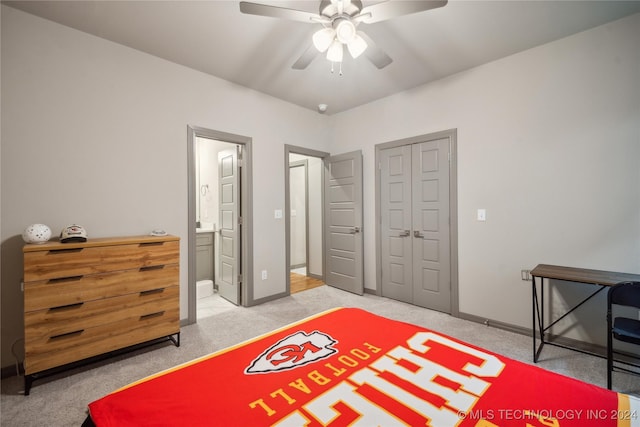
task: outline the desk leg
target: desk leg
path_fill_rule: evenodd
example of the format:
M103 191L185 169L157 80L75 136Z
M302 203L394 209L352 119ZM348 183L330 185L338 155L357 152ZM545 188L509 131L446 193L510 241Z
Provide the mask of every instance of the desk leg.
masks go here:
M538 301L536 282L536 276L532 276L532 324L533 346L533 357L534 363L537 363L541 350L545 343L544 336L544 282L544 278L540 276L540 301ZM540 344L538 347L536 335L538 331L540 335Z
M537 322L536 316L538 313L538 294L536 291L536 276L531 276L531 314L533 318L531 323L533 332L533 363L538 363L538 346L536 342L536 333L538 321Z
M536 328L537 299L536 284L536 280L535 276L532 276L532 325L533 347L533 357L534 363L537 363L537 356L536 352L537 348L536 337L536 332L537 326Z
M538 352L536 356L536 363L540 353L545 343L545 335L546 329L544 325L544 312L545 308L544 299L544 277L540 277L540 289L539 314L539 319L538 317L539 327L540 341L541 341Z

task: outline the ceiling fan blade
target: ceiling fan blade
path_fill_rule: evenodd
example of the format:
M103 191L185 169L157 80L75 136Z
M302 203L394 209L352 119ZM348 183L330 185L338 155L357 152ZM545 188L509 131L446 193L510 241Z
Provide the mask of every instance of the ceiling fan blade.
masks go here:
M306 68L313 60L319 53L312 43L305 51L292 66L293 69L302 70Z
M358 21L370 24L390 19L399 16L411 14L428 10L445 6L448 0L413 0L409 1L405 0L397 0L395 1L387 1L369 6L362 9L361 13L357 17Z
M380 48L376 45L374 41L362 31L358 31L357 34L364 39L367 44L367 47L363 54L379 69L383 68L390 64L393 60Z
M290 20L311 23L323 22L327 20L317 14L299 10L280 7L261 4L243 1L240 1L240 9L241 13L263 16L286 19Z

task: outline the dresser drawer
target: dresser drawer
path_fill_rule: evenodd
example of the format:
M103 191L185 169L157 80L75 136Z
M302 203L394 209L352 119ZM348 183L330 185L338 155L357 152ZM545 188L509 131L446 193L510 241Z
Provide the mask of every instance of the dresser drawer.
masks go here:
M43 280L25 283L24 311L28 312L79 303L121 295L136 293L171 286L179 286L179 268L178 264L147 267L125 271L89 275L73 276L65 278Z
M104 324L112 324L123 319L135 319L157 313L174 309L178 305L179 297L179 286L174 286L110 298L97 300L30 312L25 314L25 347L29 350L36 350L42 348L57 348L65 345L66 341L62 339L57 339L76 332Z
M108 352L179 332L179 308L174 304L172 309L157 313L150 313L144 316L123 319L116 322L80 330L73 333L46 340L39 340L37 345L32 345L25 348L25 374L30 374Z
M72 247L66 248L63 243L48 250L30 251L24 253L24 281L27 282L48 279L64 278L120 270L125 270L143 267L179 263L179 241L154 241L145 243L91 247Z
M29 243L23 247L24 261L24 301L25 395L29 394L32 381L42 372L149 341L168 338L179 347L180 325L179 295L180 291L180 239L175 236L144 236L135 236L92 238L85 242L62 243L53 241L38 245Z

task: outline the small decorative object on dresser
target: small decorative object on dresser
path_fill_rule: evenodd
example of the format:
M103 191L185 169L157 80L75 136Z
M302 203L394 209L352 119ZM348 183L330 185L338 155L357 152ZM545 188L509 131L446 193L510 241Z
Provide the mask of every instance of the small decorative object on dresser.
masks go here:
M48 241L51 237L51 229L47 225L41 224L31 224L23 231L22 236L23 240L27 243L36 244L42 244Z
M25 395L29 394L33 380L57 372L71 364L119 350L160 339L169 339L178 347L180 343L179 286L179 238L175 236L133 236L114 238L97 238L84 242L28 244L24 248Z
M61 231L60 236L60 243L79 242L87 242L87 233L83 226L78 225L74 224L66 227Z

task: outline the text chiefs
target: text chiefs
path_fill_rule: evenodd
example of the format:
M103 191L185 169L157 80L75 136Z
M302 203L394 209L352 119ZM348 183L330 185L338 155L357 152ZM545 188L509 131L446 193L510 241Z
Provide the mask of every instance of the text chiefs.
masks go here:
M467 346L432 332L418 332L403 345L398 346L380 356L381 348L366 342L359 348L352 349L318 368L278 389L249 403L250 409L264 412L274 426L307 426L313 421L326 425L343 417L352 418L353 425L363 425L405 426L409 420L403 420L397 406L404 407L423 418L425 425L443 427L459 425L462 420L459 414L471 410L482 395L487 391L491 384L487 379L497 378L505 365L495 356ZM443 345L456 352L471 356L461 370L454 370L426 357L434 342ZM299 399L310 401L295 409L291 408ZM358 392L365 386L375 389L376 393ZM368 362L374 355L379 357L373 363ZM346 408L350 409L344 412L336 408ZM427 393L416 393L418 389Z

